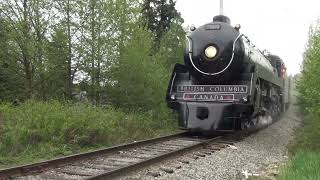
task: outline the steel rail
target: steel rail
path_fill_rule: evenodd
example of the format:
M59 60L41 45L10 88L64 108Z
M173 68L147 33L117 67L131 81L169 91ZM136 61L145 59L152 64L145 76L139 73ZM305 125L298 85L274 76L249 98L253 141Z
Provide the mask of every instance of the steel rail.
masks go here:
M50 168L54 168L65 164L69 164L72 162L74 162L90 158L117 152L121 150L124 150L141 146L152 143L155 143L168 140L173 138L186 136L187 135L186 131L181 133L149 139L122 145L115 146L108 148L101 149L89 152L72 155L54 159L31 164L13 167L4 169L0 169L0 180L4 179L8 179L12 177L14 177L36 173L42 172L45 171Z
M218 136L207 140L205 140L196 144L188 146L178 150L159 155L143 161L139 162L123 167L95 176L87 178L85 179L88 180L100 180L111 179L125 174L131 171L133 171L149 165L154 164L167 159L184 153L188 151L191 151L195 149L200 148L204 146L217 140L223 138L220 136Z

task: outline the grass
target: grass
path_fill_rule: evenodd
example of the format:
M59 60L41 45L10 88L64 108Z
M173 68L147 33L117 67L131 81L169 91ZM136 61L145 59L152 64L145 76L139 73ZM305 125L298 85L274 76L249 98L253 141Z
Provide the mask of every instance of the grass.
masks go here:
M320 170L319 172L320 166L320 154L319 152L305 151L298 151L294 156L278 179L281 180L319 180L320 178Z
M163 119L156 119L149 113L134 112L128 113L110 107L106 108L96 107L84 104L79 104L61 103L57 101L45 102L30 101L16 107L6 104L0 104L0 168L20 164L28 163L45 159L49 159L58 156L62 156L85 151L102 147L112 146L113 145L171 133L177 131L175 122L169 114L164 113Z
M287 166L283 168L278 178L278 179L283 180L320 180L320 170L319 172L320 166L320 114L314 113L306 115L303 128L298 131L295 141L289 148L291 155L291 159Z

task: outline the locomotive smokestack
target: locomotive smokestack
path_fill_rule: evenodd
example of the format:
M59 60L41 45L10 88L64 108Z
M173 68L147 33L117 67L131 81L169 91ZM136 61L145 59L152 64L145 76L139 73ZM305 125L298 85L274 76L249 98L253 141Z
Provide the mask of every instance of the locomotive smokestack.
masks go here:
M229 17L222 15L218 15L214 17L213 18L213 22L221 22L229 24L231 24L231 21Z
M218 15L213 18L213 22L222 22L226 23L231 24L230 18L228 18L228 17L224 15L224 11L223 0L220 0L220 15Z
M220 0L220 15L224 15L224 11L223 13L224 8L223 4L223 0Z

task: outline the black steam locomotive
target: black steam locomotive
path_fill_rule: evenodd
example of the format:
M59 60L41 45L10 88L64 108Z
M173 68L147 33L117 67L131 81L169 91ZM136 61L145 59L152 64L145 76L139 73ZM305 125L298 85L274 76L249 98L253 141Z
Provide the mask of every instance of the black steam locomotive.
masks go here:
M187 45L184 57L184 65L180 64L176 64L168 87L166 99L169 107L177 111L179 116L179 126L192 132L231 132L239 130L255 128L268 125L279 118L280 114L285 110L289 103L288 92L288 82L286 79L286 69L283 62L278 56L264 53L255 47L248 38L239 32L240 24L232 28L229 17L221 15L213 17L213 22L204 25L198 28L192 27L191 32L187 37Z

